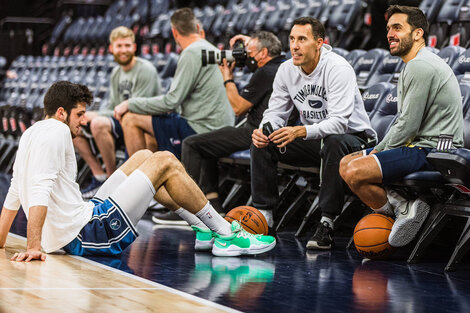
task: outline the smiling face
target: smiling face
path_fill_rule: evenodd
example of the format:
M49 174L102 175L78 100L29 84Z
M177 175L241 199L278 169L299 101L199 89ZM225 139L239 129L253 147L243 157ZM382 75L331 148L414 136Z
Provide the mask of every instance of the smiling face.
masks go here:
M311 25L309 24L303 25L297 24L292 27L289 38L290 40L290 49L292 57L293 64L297 66L301 66L305 73L310 74L315 68L318 63L320 56L320 50L323 43L323 39L319 38L315 39L313 34Z
M412 30L411 25L407 23L408 15L401 13L396 13L391 16L387 24L387 36L389 44L390 54L394 56L404 57L410 52L413 46L414 42L413 38L416 34L414 33L420 30L418 29Z
M115 61L121 66L125 66L131 63L133 59L136 49L136 45L133 41L131 37L125 37L121 38L117 38L111 43L109 48L114 57Z
M76 107L71 110L70 114L67 114L64 109L63 116L63 122L68 125L72 136L72 138L74 138L78 135L81 126L85 126L86 124L85 112L86 110L86 103L81 103L79 102ZM64 108L59 108L59 110Z

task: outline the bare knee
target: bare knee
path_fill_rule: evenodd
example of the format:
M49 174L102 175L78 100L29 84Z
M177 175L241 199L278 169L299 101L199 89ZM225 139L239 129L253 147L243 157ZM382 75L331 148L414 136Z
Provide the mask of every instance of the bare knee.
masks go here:
M139 150L132 155L131 159L141 160L140 164L146 160L150 157L151 157L153 153L150 150L146 149L141 149L143 150Z
M353 192L356 190L367 181L367 179L364 175L364 172L362 168L353 160L351 161L346 163L346 161L343 166L340 170L340 174L343 179L349 186Z
M122 127L124 128L131 127L135 126L135 122L137 117L137 114L129 112L127 112L127 113L123 115L121 122Z
M110 120L106 117L99 116L99 117L94 118L90 124L90 129L93 136L96 137L97 134L100 134L104 132L110 132L111 130Z

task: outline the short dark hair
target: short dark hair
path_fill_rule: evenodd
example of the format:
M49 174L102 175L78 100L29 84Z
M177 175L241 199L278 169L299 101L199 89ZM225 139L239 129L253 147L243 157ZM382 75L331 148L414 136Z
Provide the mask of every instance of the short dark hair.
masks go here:
M324 39L325 37L325 29L322 23L317 19L310 17L300 17L293 21L293 25L291 26L298 25L306 25L310 23L313 36L316 39L320 38Z
M93 99L93 96L89 90L85 85L76 84L66 81L59 81L52 84L52 85L48 90L44 98L44 112L46 116L53 116L56 112L59 107L63 107L65 111L69 114L73 108L76 108L78 103L85 103L86 105L90 105Z
M171 24L181 35L186 36L193 34L198 32L197 24L198 26L198 21L193 12L191 8L182 8L175 11L171 17Z
M258 40L258 49L260 49L267 48L268 54L271 57L276 57L280 55L282 51L282 45L280 41L277 36L270 32L264 31L259 31L254 33L251 37Z
M427 41L428 33L429 29L429 25L425 15L419 8L415 7L395 5L391 5L387 10L386 13L389 19L394 14L402 13L407 15L407 23L411 25L412 31L419 28L423 29L423 37L426 43Z

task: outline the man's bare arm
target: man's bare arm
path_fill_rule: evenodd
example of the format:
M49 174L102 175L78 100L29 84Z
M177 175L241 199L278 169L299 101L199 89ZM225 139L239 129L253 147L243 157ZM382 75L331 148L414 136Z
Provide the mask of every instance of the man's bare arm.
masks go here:
M6 240L13 221L17 213L17 210L10 210L4 207L3 206L2 211L0 217L0 248L4 248Z
M29 209L29 213L27 227L27 248L26 252L21 253L17 253L10 259L13 261L23 261L28 262L34 259L39 259L44 261L46 257L46 254L41 252L41 245L42 227L43 227L47 212L47 206L34 206Z

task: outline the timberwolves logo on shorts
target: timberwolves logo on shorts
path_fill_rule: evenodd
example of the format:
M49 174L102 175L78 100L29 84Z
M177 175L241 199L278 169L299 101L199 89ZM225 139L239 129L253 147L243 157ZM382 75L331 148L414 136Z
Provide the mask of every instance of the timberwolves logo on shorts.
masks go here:
M121 222L117 219L112 219L109 225L110 225L110 228L114 230L118 230L120 228L121 224Z

